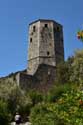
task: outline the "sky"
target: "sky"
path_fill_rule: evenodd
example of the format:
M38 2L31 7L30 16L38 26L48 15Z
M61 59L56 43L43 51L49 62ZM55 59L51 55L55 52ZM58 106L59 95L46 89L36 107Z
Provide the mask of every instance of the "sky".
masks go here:
M19 71L25 69L26 69L27 65L28 53L28 27L29 23L38 19L50 19L54 20L59 23L63 25L64 37L64 46L65 56L65 60L70 56L72 56L77 49L83 49L83 43L78 40L76 36L76 34L79 29L83 29L83 0L0 0L0 77L5 76L13 72Z

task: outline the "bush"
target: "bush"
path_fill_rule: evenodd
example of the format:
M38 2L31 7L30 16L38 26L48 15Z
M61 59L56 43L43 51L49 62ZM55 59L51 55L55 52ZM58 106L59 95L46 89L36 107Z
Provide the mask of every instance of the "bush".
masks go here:
M67 86L67 84L62 87L62 91L61 94L58 94L58 97L56 101L55 102L53 101L49 101L49 102L45 100L45 102L40 103L42 104L37 104L32 108L30 116L30 120L32 124L33 125L82 125L83 121L83 89L82 91L83 85L79 85L78 87L78 84L71 84L71 86L72 87L68 88L69 84ZM49 94L48 97L49 99Z
M63 84L69 82L70 77L69 66L67 62L62 62L64 63L60 63L57 67L57 71L56 82L59 84Z
M7 107L11 115L11 120L13 120L13 118L16 112L20 112L18 113L22 114L24 120L25 116L29 115L31 106L32 106L32 101L29 97L29 96L26 95L26 92L25 92L19 87L15 84L13 84L13 85L9 83L7 84L3 84L5 83L1 84L0 89L0 99L7 103Z
M7 103L1 100L0 101L0 124L3 125L8 125L9 121L10 121L10 117L7 106Z
M79 83L82 83L83 85L83 50L78 50L80 51L76 51L75 54L72 65L73 72L71 73L70 80L72 82L81 84Z
M45 97L45 99L44 100L48 102L56 102L58 98L59 99L65 91L66 92L67 92L71 90L71 84L69 83L70 84L67 83L65 84L61 84L53 86L53 88L49 91Z
M28 95L31 99L33 104L33 106L38 103L42 102L43 100L43 96L40 92L33 90L29 92Z
M64 125L62 120L59 119L53 111L51 111L48 104L38 104L37 106L36 104L34 108L32 108L30 116L30 120L32 124L33 125Z

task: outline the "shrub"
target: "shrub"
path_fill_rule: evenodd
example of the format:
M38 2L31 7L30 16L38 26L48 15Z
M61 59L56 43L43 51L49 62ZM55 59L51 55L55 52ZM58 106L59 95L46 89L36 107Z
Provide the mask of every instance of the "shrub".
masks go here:
M69 83L67 87L67 85L62 88L63 91L62 94L59 94L57 100L55 102L49 101L49 102L45 100L45 102L40 103L42 104L37 104L32 108L30 116L30 120L32 124L33 125L82 125L83 121L83 89L82 91L83 85L78 86L78 84L71 84L71 86L68 90Z
M34 108L32 108L30 116L30 120L32 124L33 125L64 125L63 121L57 117L55 113L52 111L50 109L48 104L38 104L37 106L36 104Z
M49 91L45 97L45 101L50 102L56 102L58 98L59 99L62 95L62 94L71 90L71 85L73 84L68 83L70 84L67 83L65 84L61 84L53 86L53 88Z
M10 115L7 108L7 103L1 100L0 101L0 124L3 125L8 125L8 124L10 120Z
M34 105L43 101L43 96L40 92L33 90L28 93L28 94L32 101L33 105Z

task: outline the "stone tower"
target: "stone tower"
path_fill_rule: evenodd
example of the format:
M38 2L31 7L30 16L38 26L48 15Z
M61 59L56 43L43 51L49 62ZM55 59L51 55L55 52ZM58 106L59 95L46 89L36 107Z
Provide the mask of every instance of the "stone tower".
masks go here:
M62 25L59 24L52 20L48 20L40 19L34 22L30 23L29 28L29 40L28 59L28 65L27 70L20 72L17 73L16 78L18 85L25 89L35 89L39 91L47 92L53 85L55 83L56 75L56 70L57 64L58 64L62 61L64 61L64 55L63 38L63 32Z
M31 23L30 22L29 29L29 43L28 60L28 66L27 70L28 74L33 75L35 74L40 64L44 64L55 67L57 66L57 64L64 60L64 55L63 38L63 30L62 25L59 24L52 20L48 20L40 19L36 21L35 21Z

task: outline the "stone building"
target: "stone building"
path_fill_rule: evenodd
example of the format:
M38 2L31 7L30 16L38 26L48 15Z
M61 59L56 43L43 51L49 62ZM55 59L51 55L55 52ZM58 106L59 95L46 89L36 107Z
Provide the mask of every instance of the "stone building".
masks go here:
M29 24L29 36L28 43L29 41L28 56L28 63L27 70L23 72L19 72L16 74L16 78L18 85L19 85L23 88L28 89L33 88L31 89L36 89L40 90L45 91L52 87L53 84L56 78L56 70L57 64L64 60L64 53L63 36L63 29L62 25L58 23L53 20L51 20L39 19Z

